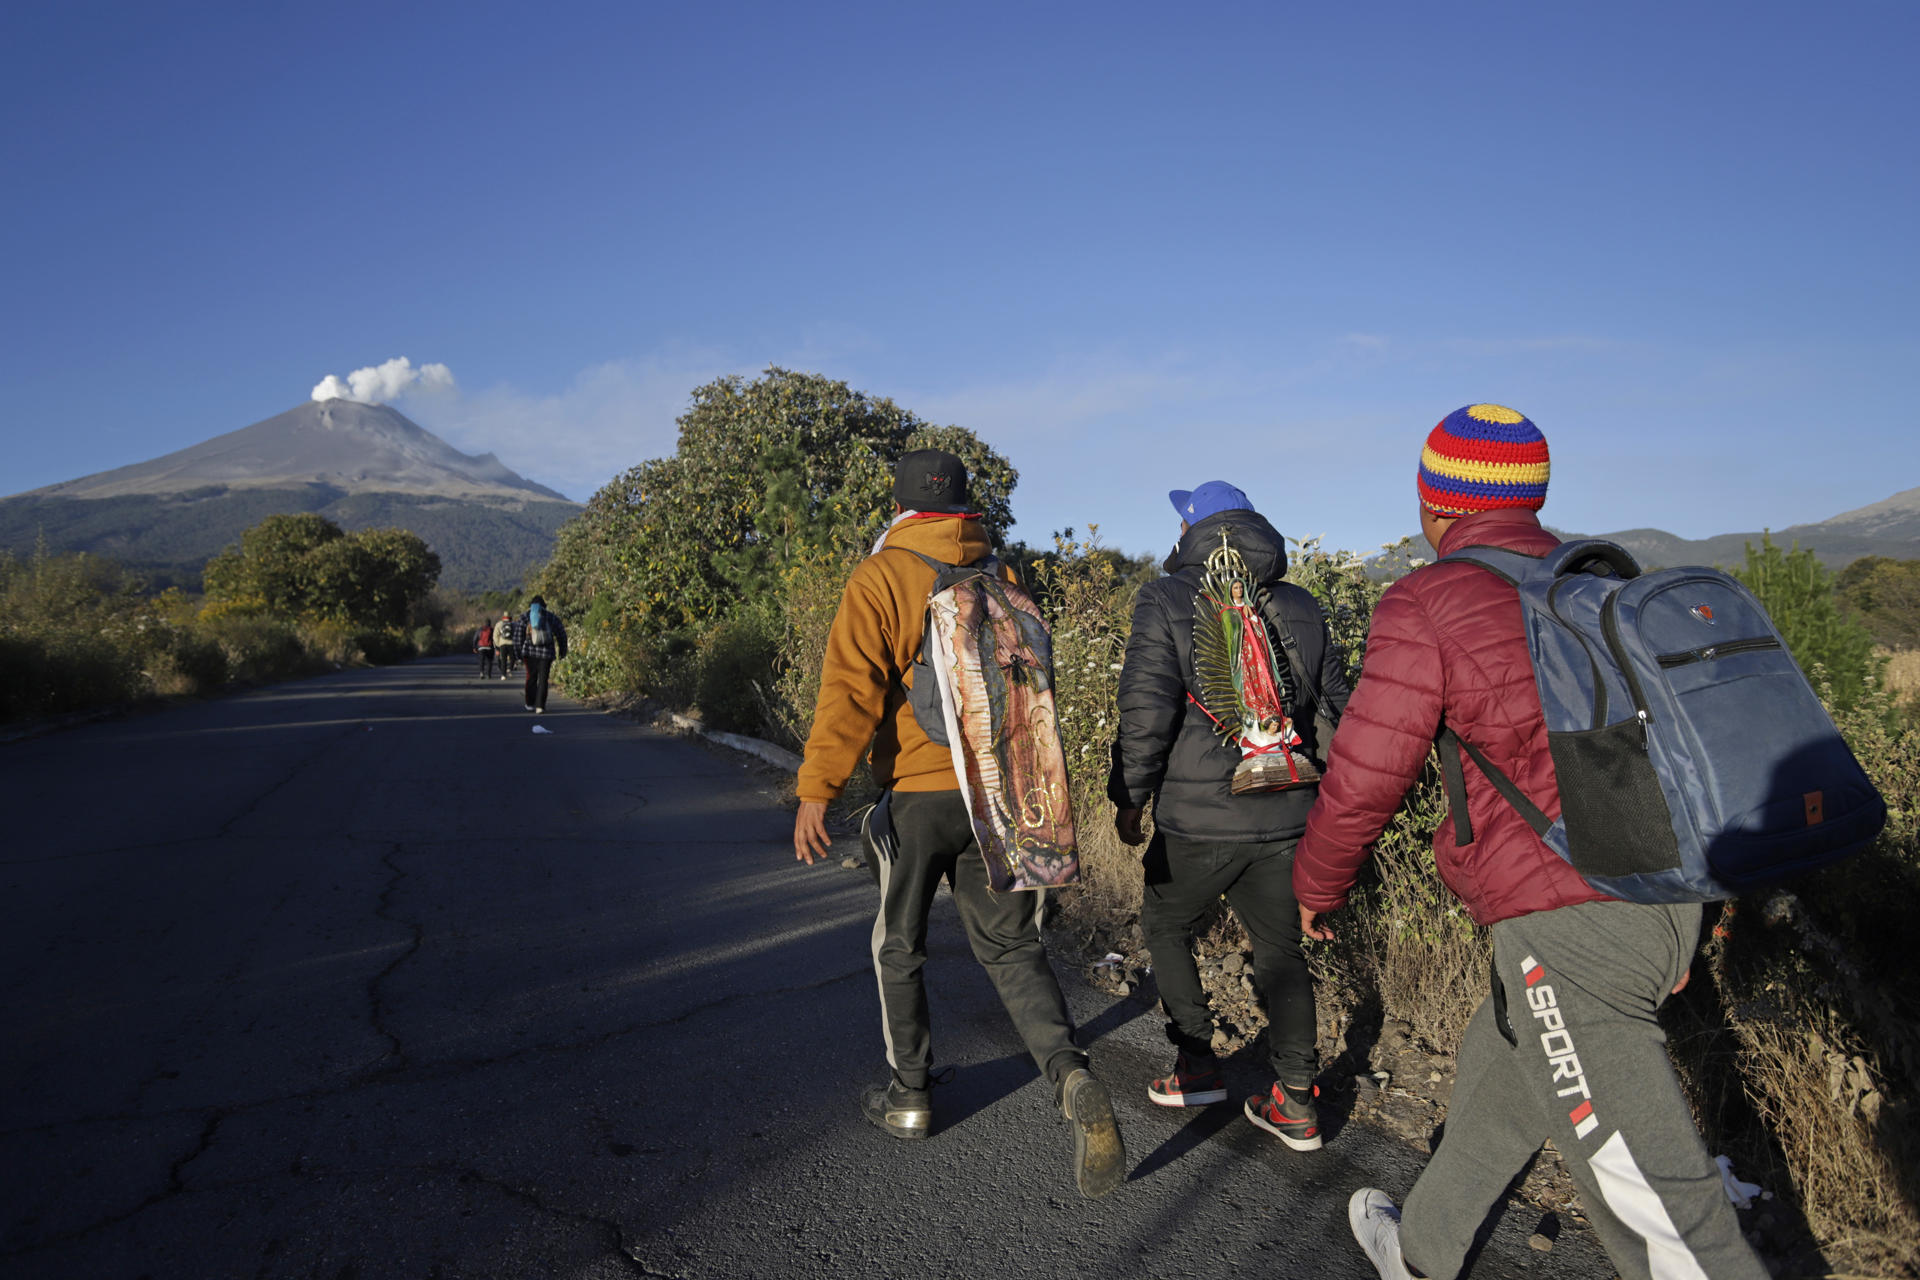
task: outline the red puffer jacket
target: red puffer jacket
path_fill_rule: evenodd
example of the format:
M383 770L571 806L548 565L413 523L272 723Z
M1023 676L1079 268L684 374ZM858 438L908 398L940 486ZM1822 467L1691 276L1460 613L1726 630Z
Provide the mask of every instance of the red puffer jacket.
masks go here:
M1295 856L1294 889L1300 904L1319 913L1342 907L1368 852L1416 780L1443 722L1483 751L1547 816L1558 817L1560 801L1515 588L1470 564L1436 564L1416 571L1388 588L1372 619L1361 678L1332 743L1328 769ZM1479 924L1604 898L1535 835L1468 758L1464 765L1474 843L1460 848L1451 822L1443 822L1433 841L1440 876ZM1461 518L1443 537L1440 553L1472 545L1495 546L1540 556L1559 544L1530 511L1497 510Z

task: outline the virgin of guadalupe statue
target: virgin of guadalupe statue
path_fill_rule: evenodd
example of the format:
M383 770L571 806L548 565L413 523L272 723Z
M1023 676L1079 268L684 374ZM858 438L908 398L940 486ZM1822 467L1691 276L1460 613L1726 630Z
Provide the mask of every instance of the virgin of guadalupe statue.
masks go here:
M1198 696L1194 699L1229 745L1238 745L1242 756L1229 785L1233 794L1288 789L1315 784L1321 775L1299 747L1303 744L1285 704L1273 644L1261 607L1265 594L1223 532L1220 547L1209 555L1195 609L1193 649Z

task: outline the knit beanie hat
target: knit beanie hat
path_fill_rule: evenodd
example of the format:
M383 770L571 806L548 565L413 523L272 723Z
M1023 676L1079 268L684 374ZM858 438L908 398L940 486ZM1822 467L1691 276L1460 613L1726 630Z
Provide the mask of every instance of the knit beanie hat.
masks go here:
M1423 507L1441 517L1456 517L1502 508L1540 509L1545 502L1550 470L1548 445L1542 433L1521 413L1497 404L1474 404L1452 412L1433 429L1425 443L1417 483Z

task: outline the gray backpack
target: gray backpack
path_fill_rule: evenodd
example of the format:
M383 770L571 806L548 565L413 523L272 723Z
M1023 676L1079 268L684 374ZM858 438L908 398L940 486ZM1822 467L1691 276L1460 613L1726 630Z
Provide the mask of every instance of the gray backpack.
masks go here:
M1615 898L1651 904L1722 899L1849 856L1870 844L1884 826L1887 809L1756 598L1732 576L1706 567L1671 568L1643 574L1627 550L1602 540L1579 540L1539 558L1496 547L1465 547L1443 558L1489 570L1517 588L1560 795L1562 816L1550 821L1477 746L1446 729L1440 734L1441 758L1458 844L1471 844L1462 759L1468 756L1539 837L1596 888Z

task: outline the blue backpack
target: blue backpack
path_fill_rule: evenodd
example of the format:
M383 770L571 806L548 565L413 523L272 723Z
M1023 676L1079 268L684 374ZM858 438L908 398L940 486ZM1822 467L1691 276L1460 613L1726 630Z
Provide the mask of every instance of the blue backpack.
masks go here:
M1471 844L1461 754L1467 754L1538 835L1594 887L1616 898L1645 904L1724 899L1857 853L1879 835L1887 809L1756 598L1732 576L1711 568L1683 567L1643 574L1627 550L1602 540L1579 540L1539 557L1494 547L1465 547L1443 558L1483 567L1517 587L1560 794L1562 817L1551 821L1474 745L1443 728L1441 760L1459 843Z

